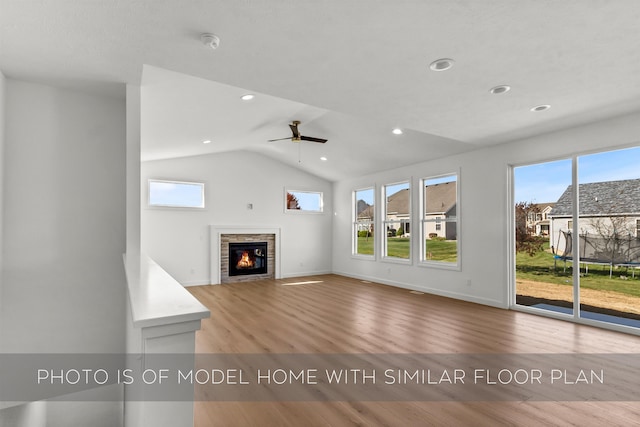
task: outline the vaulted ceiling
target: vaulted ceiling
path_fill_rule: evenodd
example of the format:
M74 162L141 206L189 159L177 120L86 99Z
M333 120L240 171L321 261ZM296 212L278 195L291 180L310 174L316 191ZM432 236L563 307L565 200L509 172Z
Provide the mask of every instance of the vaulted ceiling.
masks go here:
M640 110L640 3L636 0L577 0L555 1L527 0L372 1L156 0L106 1L62 0L0 0L0 67L5 76L123 97L123 82L142 86L142 158L147 160L234 150L254 150L331 180L341 179L437 158ZM288 122L300 120L302 134L329 139L326 144L265 141L289 135ZM220 46L214 50L201 43L199 36L207 31L220 36ZM431 71L428 64L439 58L453 58L453 67L446 71ZM489 93L490 88L508 84L512 90L498 95ZM244 103L238 97L249 92L257 97ZM531 107L551 105L547 111L531 112ZM392 135L392 128L403 128L404 135Z

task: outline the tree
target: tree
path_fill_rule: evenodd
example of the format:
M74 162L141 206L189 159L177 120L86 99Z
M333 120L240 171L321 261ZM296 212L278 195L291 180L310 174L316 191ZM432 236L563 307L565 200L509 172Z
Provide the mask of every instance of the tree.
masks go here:
M299 202L297 198L294 194L287 192L287 209L298 210L300 209Z
M515 229L516 251L519 252L524 252L532 256L543 249L544 238L535 234L534 223L533 221L528 221L529 217L535 219L536 214L540 213L539 207L530 202L517 202L515 205Z
M594 251L593 256L598 259L606 260L612 263L619 262L630 262L631 241L633 234L633 223L625 216L616 216L612 215L607 217L592 218L589 222L590 228L594 232L594 236L589 238L585 230L582 236L584 240L583 245L592 247Z

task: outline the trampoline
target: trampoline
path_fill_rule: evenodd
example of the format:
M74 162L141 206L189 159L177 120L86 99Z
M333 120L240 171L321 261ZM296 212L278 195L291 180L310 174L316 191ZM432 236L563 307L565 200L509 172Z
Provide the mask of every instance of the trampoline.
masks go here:
M640 268L640 238L636 237L631 234L613 234L610 236L603 236L595 234L584 233L579 235L579 241L578 264L585 264L585 273L588 274L589 265L596 265L609 266L609 276L612 277L614 268L624 268L631 269L632 277L635 278L635 270ZM566 271L566 261L574 262L573 245L572 232L560 230L558 234L558 241L556 246L552 248L555 259L564 261ZM561 247L565 249L561 252L557 250Z

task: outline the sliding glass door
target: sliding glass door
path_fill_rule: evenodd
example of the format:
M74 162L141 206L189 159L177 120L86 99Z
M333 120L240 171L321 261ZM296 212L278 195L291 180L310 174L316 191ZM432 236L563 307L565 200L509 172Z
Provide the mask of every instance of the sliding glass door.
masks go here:
M570 316L640 328L640 147L579 156L573 158L514 168L515 268L515 304L552 311Z
M573 314L573 292L571 268L567 268L565 254L567 250L565 238L571 226L572 203L570 198L560 206L556 207L560 198L572 182L572 163L571 158L557 161L531 165L514 168L515 224L515 278L516 304L569 314ZM563 222L557 221L552 225L551 214L554 210L563 214L557 218L564 218Z
M581 272L579 279L580 309L580 317L636 327L640 327L640 237L638 225L640 221L640 147L638 148L600 153L578 157L578 195L579 199L578 222L578 243Z

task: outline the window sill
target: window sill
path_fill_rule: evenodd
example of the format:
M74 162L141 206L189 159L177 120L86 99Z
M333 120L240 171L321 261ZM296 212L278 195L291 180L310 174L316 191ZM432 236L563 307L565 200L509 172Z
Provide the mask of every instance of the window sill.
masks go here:
M412 261L411 258L400 258L384 256L382 259L382 262L394 264L408 265L412 265Z
M461 271L460 263L451 263L436 261L420 261L418 264L419 267L425 268L429 268L446 270L457 271Z
M354 259L371 261L375 261L377 256L373 255L355 254L351 254L351 258Z

